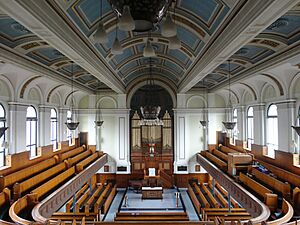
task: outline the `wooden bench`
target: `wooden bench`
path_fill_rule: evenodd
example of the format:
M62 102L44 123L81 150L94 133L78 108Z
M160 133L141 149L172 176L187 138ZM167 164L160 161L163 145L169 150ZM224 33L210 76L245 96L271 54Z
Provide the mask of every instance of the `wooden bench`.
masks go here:
M296 174L278 167L262 161L260 160L257 161L261 164L274 174L279 178L290 183L291 184L297 187L300 187L300 176Z
M6 213L9 208L10 203L11 193L9 189L7 188L5 188L0 194L0 219L3 218L4 214ZM0 223L1 225L1 221Z
M89 186L90 185L86 184L75 194L75 199L78 200L84 193L88 188ZM71 212L71 208L73 204L73 198L71 198L66 204L66 210L67 214L69 212Z
M101 184L100 186L98 186L94 193L92 195L87 202L84 207L85 207L85 208L84 212L87 213L91 210L90 209L91 205L96 197L99 197L99 195L103 187Z
M228 155L224 153L223 152L216 149L213 149L211 153L218 157L219 158L226 162L228 161Z
M75 167L72 167L60 174L54 178L45 183L32 191L31 192L31 193L36 195L37 199L35 200L38 200L43 196L54 188L58 185L65 181L69 178L75 174Z
M124 212L120 212L116 214L115 221L188 221L189 219L186 213L187 212L144 212L132 213Z
M266 195L266 193L273 193L272 191L256 181L246 175L242 173L240 173L239 176L239 180L244 184L258 195L265 199Z
M98 213L99 209L101 209L102 204L100 203L103 203L104 199L110 188L112 188L112 183L109 183L105 188L104 190L99 197L94 205L94 213Z
M56 220L69 221L78 220L82 220L83 217L85 217L85 220L92 221L94 221L96 218L98 214L96 213L87 213L89 214L83 213L73 213L59 212L55 212L50 218L50 220Z
M224 171L227 171L227 163L220 159L214 155L207 151L205 153L205 157L215 164L218 167Z
M251 219L251 215L243 209L239 208L235 209L230 209L230 212L228 208L224 209L204 209L206 208L202 209L202 216L204 221L214 220L215 217L219 217L220 219L229 220L246 220Z
M55 165L58 161L58 157L54 156L55 157L50 158L36 164L20 170L10 174L4 176L0 176L0 191L1 191L6 187L8 187L16 183L32 176Z
M73 157L68 159L67 162L69 166L69 167L74 165L86 158L92 154L92 151L91 150L87 150L85 151L84 151L81 153Z
M289 183L285 183L275 178L261 172L255 168L252 169L252 174L259 180L267 185L268 185L278 192L282 193L282 194L284 197L289 199L290 197L291 187Z
M66 167L65 163L61 163L57 165L30 178L20 183L15 183L13 187L13 195L15 200L17 200L20 196L21 198L22 193L43 182L53 176L65 170L66 168Z
M214 208L219 208L220 206L220 205L211 193L203 183L201 183L201 186L205 193L208 197L212 203Z
M76 172L79 173L79 172L84 171L82 170L92 162L96 160L99 156L98 152L93 153L91 156L90 156L86 158L77 164L76 165Z
M223 196L223 197L227 199L228 197L228 192L218 183L215 184L215 185L218 191L220 191ZM232 205L236 208L240 207L239 206L239 205L235 199L231 198L230 197L230 201Z
M239 153L239 151L235 150L225 146L220 146L219 149L221 151L224 153L228 154L229 153Z
M117 189L117 185L115 185L111 190L105 201L103 205L103 213L105 214L107 213L110 206L112 202L114 197L115 197Z
M60 161L64 161L64 160L80 154L80 153L84 151L84 147L82 146L77 148L76 148L72 150L70 150L66 152L59 155Z
M200 214L201 206L201 205L196 196L195 193L192 188L190 184L188 184L188 193L196 210L198 214Z
M31 213L31 211L34 205L35 205L35 201L36 197L35 194L28 194L20 198L15 202L12 205L9 210L9 214L11 218L15 223L20 224L31 224L31 221L28 220L21 217L19 214L26 209L27 213Z
M80 212L81 207L86 200L88 199L91 194L91 190L89 189L87 189L85 193L76 201L74 212L75 210L75 214L76 213Z
M192 183L192 187L193 186L195 190L195 194L199 196L201 202L201 206L203 203L203 207L208 208L210 207L210 204L209 203L201 191L199 187L196 183Z
M282 206L282 210L284 214L284 216L276 220L267 222L268 225L278 225L285 224L291 220L294 214L294 212L293 207L290 205L291 204L284 199L283 200Z
M239 172L248 170L248 166L253 164L253 156L249 154L243 153L228 153L228 173L233 176L236 176Z

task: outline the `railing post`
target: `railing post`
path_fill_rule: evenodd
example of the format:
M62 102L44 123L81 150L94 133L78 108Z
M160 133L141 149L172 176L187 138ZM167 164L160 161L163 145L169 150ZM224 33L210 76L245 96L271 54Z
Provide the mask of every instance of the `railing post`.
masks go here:
M213 177L212 182L212 193L215 198L215 180Z
M76 202L76 195L74 192L73 197L73 205L72 203L73 207L73 212L75 212Z
M229 191L228 193L228 207L230 213L231 211L231 197Z

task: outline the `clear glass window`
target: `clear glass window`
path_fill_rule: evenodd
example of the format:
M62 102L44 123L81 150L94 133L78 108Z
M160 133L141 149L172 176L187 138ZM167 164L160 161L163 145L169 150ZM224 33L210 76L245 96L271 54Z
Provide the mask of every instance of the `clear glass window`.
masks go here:
M50 140L53 146L53 149L57 149L57 132L58 122L57 111L55 109L51 109L50 118L51 135Z
M255 143L254 142L254 116L253 107L249 107L247 113L247 145L250 150L251 148L251 144Z
M272 157L273 159L275 156L275 150L279 149L278 148L278 121L277 106L273 104L269 106L267 113L267 140L268 152L268 156Z
M5 166L5 162L6 150L4 146L5 146L6 136L6 131L0 139L0 167L1 167ZM0 127L5 127L6 125L6 114L5 109L1 103L0 106Z
M37 113L34 107L33 106L29 106L27 109L26 120L26 150L29 151L30 151L30 156L33 157L37 156Z

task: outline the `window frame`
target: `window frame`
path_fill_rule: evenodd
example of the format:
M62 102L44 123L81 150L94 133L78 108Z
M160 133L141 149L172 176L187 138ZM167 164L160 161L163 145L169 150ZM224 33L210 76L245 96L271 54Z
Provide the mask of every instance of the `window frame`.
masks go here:
M233 130L233 136L234 142L238 139L238 135L237 131L238 133L238 127L237 129L238 125L238 112L237 108L234 108L232 112L232 116L233 122L236 122L236 124Z
M247 110L246 122L247 128L247 146L250 150L251 148L251 144L254 144L254 110L253 106L249 106ZM249 135L249 128L250 120L249 122L250 118L252 120L252 124L251 135ZM251 108L252 110L252 115L249 115L249 112Z
M58 114L56 109L55 108L51 108L50 113L50 142L52 143L53 147L53 149L57 149L58 145L57 146L58 132L57 134L58 130ZM53 129L55 126L55 138L53 135ZM52 117L52 111L56 112L55 113L55 117Z
M36 108L32 105L31 105L27 107L26 114L26 150L29 151L30 151L30 157L36 157L37 155L37 143L38 139L37 137L38 129L38 116ZM35 116L33 117L30 116L30 117L27 116L28 110L29 108L33 108L35 112ZM27 143L27 135L28 124L29 126L29 134L30 138L29 139L29 143ZM32 134L32 125L36 126L35 127L35 134ZM34 142L36 143L32 143L32 136L34 136L35 141Z
M72 145L72 131L67 128L67 140L69 141L69 145ZM72 122L72 112L73 111L69 110L67 112L67 123Z
M1 160L0 164L0 168L4 166L5 166L6 158L6 148L4 147L2 147L2 143L5 143L6 139L6 130L3 135L0 139L0 154L2 154L3 160ZM0 103L0 110L3 110L3 117L0 117L0 123L3 123L1 127L5 127L6 125L6 110L2 103Z
M275 150L277 150L278 149L278 109L276 104L273 103L268 106L266 114L266 144L268 147L268 156L274 158L275 156ZM270 115L270 110L274 105L276 108L276 115ZM277 137L272 137L272 143L270 139L270 133L272 129L273 136L275 131L275 136L277 133ZM270 124L272 122L272 128L271 130L270 128ZM276 123L275 128L274 127L274 121L276 121ZM274 143L274 140L277 140L277 142L275 141ZM276 128L277 126L277 129L275 129Z

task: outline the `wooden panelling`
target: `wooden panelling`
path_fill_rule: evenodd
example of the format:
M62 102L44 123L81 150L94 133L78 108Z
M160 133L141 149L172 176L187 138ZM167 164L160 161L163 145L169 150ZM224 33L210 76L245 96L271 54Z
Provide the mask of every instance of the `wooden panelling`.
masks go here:
M188 174L174 174L175 180L175 185L180 188L188 188L188 184L190 179L198 180L199 183L207 183L208 181L208 174L206 173L192 173Z

